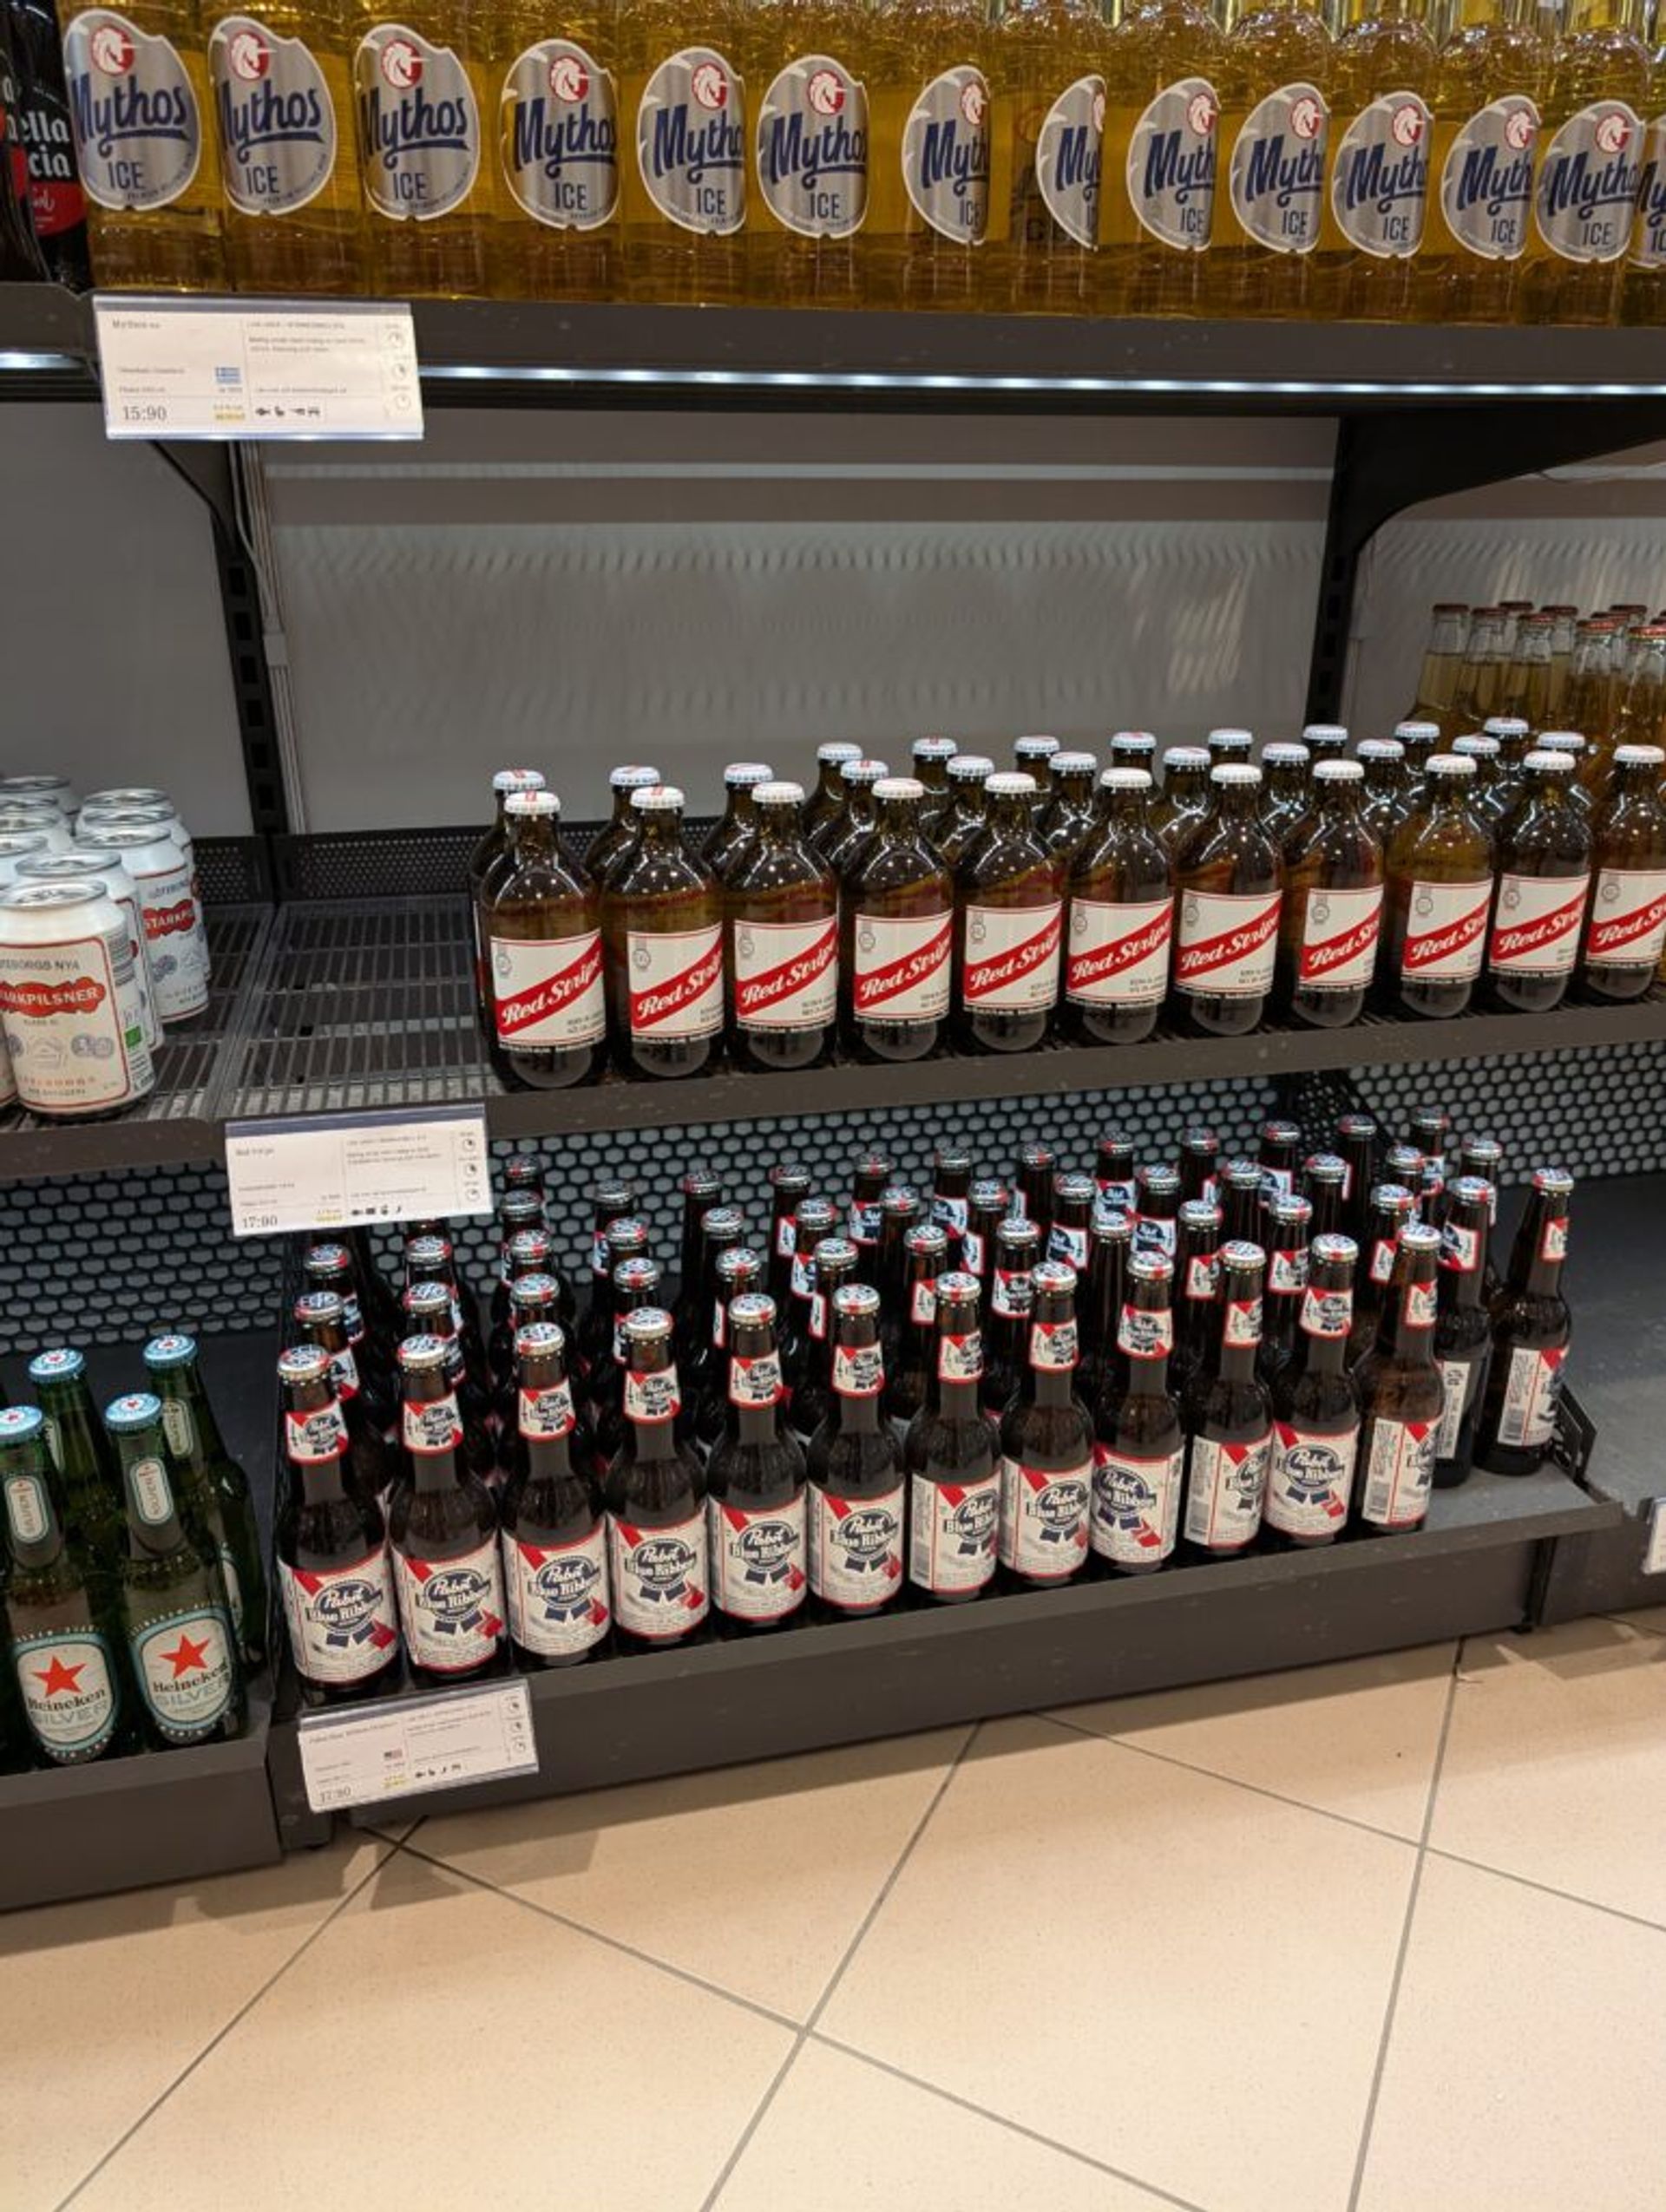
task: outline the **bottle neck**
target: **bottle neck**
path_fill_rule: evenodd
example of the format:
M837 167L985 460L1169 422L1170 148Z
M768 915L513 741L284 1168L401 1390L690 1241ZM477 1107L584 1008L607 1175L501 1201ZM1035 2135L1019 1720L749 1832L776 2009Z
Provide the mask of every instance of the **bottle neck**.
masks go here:
M134 1557L161 1556L178 1551L185 1542L175 1496L167 1469L160 1429L144 1433L120 1436L117 1441L126 1505L130 1551Z
M1554 1206L1537 1195L1530 1203L1512 1254L1509 1286L1518 1293L1550 1299L1558 1296L1566 1247L1567 1218L1565 1204Z
M1117 1348L1120 1359L1123 1388L1126 1396L1159 1397L1166 1395L1173 1327L1171 1306L1165 1299L1142 1296L1138 1288L1122 1307L1118 1324Z
M832 1345L830 1361L832 1385L830 1411L833 1426L839 1434L878 1435L882 1426L882 1398L885 1378L882 1353L874 1325L864 1322L858 1327L847 1327Z
M402 1411L402 1430L413 1488L422 1493L441 1492L456 1486L462 1478L462 1425L456 1393L439 1377L406 1386Z
M343 1474L349 1450L344 1432L339 1452L299 1462L292 1456L290 1463L295 1473L305 1504L310 1507L334 1504L346 1496ZM327 1402L308 1406L292 1404L291 1410L297 1419L317 1419L327 1410Z
M1227 1280L1223 1286L1220 1326L1212 1341L1210 1373L1228 1383L1250 1383L1255 1377L1262 1332L1262 1299L1259 1286L1250 1294L1246 1286Z
M0 1452L0 1497L5 1503L0 1526L15 1570L43 1569L56 1565L65 1550L64 1515L46 1451L37 1444L16 1444Z
M512 874L535 865L548 867L558 865L559 858L554 816L548 815L530 815L508 817L508 842Z
M209 1465L226 1457L224 1446L199 1371L193 1367L168 1371L155 1378L155 1386L166 1406L171 1403L182 1410L184 1420L177 1419L168 1441L174 1458L197 1474L205 1471ZM339 1332L344 1349L344 1330Z

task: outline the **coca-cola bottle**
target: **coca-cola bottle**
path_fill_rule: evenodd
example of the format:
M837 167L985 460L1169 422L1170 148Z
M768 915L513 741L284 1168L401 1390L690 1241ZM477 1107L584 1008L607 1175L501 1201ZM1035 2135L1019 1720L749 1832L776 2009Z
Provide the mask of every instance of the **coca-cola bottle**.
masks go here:
M1654 980L1666 942L1666 813L1657 792L1666 752L1655 744L1625 744L1616 749L1608 794L1596 807L1591 823L1594 888L1577 975L1583 995L1597 1002L1633 999L1646 994Z
M877 828L876 787L890 776L887 762L863 757L845 763L840 773L846 800L843 813L824 824L812 840L814 847L830 867L842 885L870 845Z
M758 829L754 808L756 790L773 780L773 770L766 762L744 762L729 763L722 772L725 793L725 810L700 846L700 859L719 883L726 885L734 868L740 863Z
M882 1342L886 1347L888 1380L884 1410L901 1435L924 1403L935 1343L936 1282L949 1268L948 1240L943 1231L932 1223L917 1223L905 1231L901 1300L903 1319L895 1335L894 1352L882 1332Z
M1190 1380L1184 1408L1189 1444L1184 1534L1189 1547L1205 1558L1237 1555L1253 1541L1261 1526L1272 1442L1270 1402L1255 1371L1260 1340L1264 1260L1259 1245L1230 1240L1220 1247L1221 1291L1217 1327L1209 1340L1203 1363Z
M799 1444L782 1429L783 1385L775 1341L773 1301L754 1292L734 1298L729 1308L728 1413L725 1430L706 1467L708 1540L713 1604L728 1624L751 1632L777 1627L791 1619L803 1604L807 1585L805 1458Z
M841 900L841 971L842 1028L846 1048L861 1061L915 1060L937 1051L948 1042L951 994L951 952L954 933L954 892L949 874L920 831L918 815L922 789L912 778L885 778L876 788L877 830L856 866L843 880Z
M771 781L758 785L751 795L754 832L720 879L726 884L729 1050L736 1066L763 1070L812 1067L830 1056L835 1037L838 993L838 920L836 885L831 870L802 835L803 788L795 782Z
M1046 1586L1066 1580L1084 1565L1087 1555L1093 1466L1093 1428L1088 1411L1074 1391L1079 1347L1075 1315L1076 1273L1066 1264L1044 1261L1033 1270L1027 1358L1017 1394L1003 1416L1000 1430L1000 1495L997 1550L1001 1566L1021 1584Z
M1314 1026L1337 1027L1359 1019L1375 972L1383 899L1384 861L1381 842L1362 818L1357 803L1364 774L1358 762L1325 759L1314 770L1314 811L1291 828L1283 847L1288 882L1280 923L1277 998L1280 1012L1293 1021Z
M1177 854L1177 917L1173 974L1176 1018L1183 1028L1201 1035L1242 1035L1255 1028L1263 1018L1273 981L1283 880L1283 862L1256 813L1261 772L1250 764L1233 761L1213 768L1210 776L1218 810L1193 827Z
M1566 755L1535 749L1526 758L1522 794L1498 828L1498 876L1486 952L1486 985L1488 1000L1504 1009L1548 1011L1564 998L1578 958L1591 881L1591 837L1588 821L1569 796L1573 764Z
M1176 746L1166 749L1163 756L1163 781L1161 789L1149 805L1150 825L1172 861L1199 821L1212 813L1214 800L1210 781L1211 761L1205 747Z
M784 1312L790 1293L793 1257L797 1247L797 1215L798 1206L810 1192L810 1171L795 1162L779 1162L769 1171L771 1206L768 1260L768 1291L776 1304L777 1318Z
M962 1265L961 1247L970 1221L969 1199L973 1167L972 1155L961 1145L940 1145L933 1150L930 1221L943 1231L948 1243L948 1266L958 1268Z
M846 1233L858 1252L858 1277L877 1288L874 1268L880 1225L879 1201L881 1194L894 1179L895 1163L889 1155L876 1149L864 1154L856 1161L853 1172L851 1196L847 1211Z
M1486 1389L1492 1350L1491 1323L1484 1293L1493 1193L1490 1181L1464 1175L1447 1186L1442 1222L1433 1351L1445 1395L1433 1480L1436 1488L1457 1487L1467 1479L1473 1466L1476 1430Z
M1386 939L1381 980L1385 1011L1440 1018L1460 1014L1467 1009L1484 959L1493 874L1492 839L1466 802L1474 764L1459 756L1435 754L1427 762L1423 797L1394 833L1387 852L1385 910Z
M1276 1371L1269 1383L1275 1426L1264 1513L1266 1528L1284 1543L1301 1549L1333 1542L1346 1526L1353 1488L1361 1423L1360 1404L1348 1366L1354 1275L1359 1253L1351 1238L1327 1234L1312 1240L1300 1305L1300 1320L1290 1357Z
M1211 1201L1186 1201L1179 1208L1177 1244L1174 1258L1174 1345L1168 1380L1170 1387L1183 1403L1193 1377L1202 1366L1207 1347L1217 1326L1217 1313L1221 1283L1219 1258L1223 1218L1221 1207Z
M833 1617L874 1613L894 1600L902 1587L906 1489L900 1447L881 1407L885 1378L878 1336L878 1295L869 1286L847 1282L832 1293L829 1405L807 1448L810 1586L817 1605Z
M1411 808L1412 795L1406 768L1405 747L1397 738L1361 740L1357 756L1364 775L1360 808L1361 818L1386 849L1393 834Z
M410 1672L416 1682L438 1684L501 1672L508 1663L507 1617L496 1508L490 1492L469 1463L456 1397L448 1378L446 1346L437 1337L407 1338L398 1354L403 1381L401 1469L388 1512L400 1619Z
M792 1394L787 1417L789 1428L805 1447L832 1410L834 1342L832 1321L833 1302L838 1292L856 1281L856 1248L843 1236L821 1238L813 1254L814 1290L810 1306L807 1342L801 1378Z
M1174 1330L1171 1299L1173 1267L1162 1253L1146 1253L1131 1258L1116 1332L1114 1365L1094 1408L1094 1464L1090 1537L1093 1555L1115 1573L1155 1573L1171 1557L1177 1535L1186 1448L1180 1405L1169 1380Z
M1059 856L1066 868L1096 826L1095 780L1098 762L1087 752L1061 751L1052 756L1044 803L1037 831L1046 848Z
M1394 1181L1375 1184L1369 1194L1365 1236L1358 1241L1354 1308L1349 1353L1350 1365L1363 1359L1375 1345L1380 1318L1387 1302L1400 1235L1416 1216L1417 1199L1414 1189Z
M512 791L503 804L509 842L506 855L483 889L482 924L488 965L493 1066L510 1088L554 1089L594 1081L601 1072L607 1045L599 899L590 879L567 866L556 841L560 802L552 792Z
M1281 847L1309 813L1312 802L1311 756L1307 745L1293 742L1273 742L1264 746L1260 763L1263 777L1258 813L1274 843Z
M1491 1299L1493 1360L1485 1394L1476 1455L1480 1466L1511 1476L1530 1473L1542 1462L1554 1437L1563 1372L1571 1334L1571 1314L1562 1288L1572 1178L1565 1170L1552 1167L1534 1171L1527 1207L1516 1236L1504 1281Z
M963 1273L952 1272L938 1279L937 1351L928 1382L928 1403L909 1425L903 1454L909 1489L908 1580L916 1589L941 1602L961 1602L978 1598L994 1574L1000 1488L999 1430L981 1404L982 1358L977 1281Z
M1042 842L1033 824L1033 780L1017 775L996 774L988 780L989 815L984 834L964 854L955 871L954 1034L962 1048L971 1052L1032 1050L1047 1040L1059 991L1063 863Z
M995 1259L990 1286L988 1338L981 1374L983 1404L987 1410L1000 1418L1017 1390L1024 1360L1033 1271L1043 1256L1043 1235L1037 1223L1019 1218L1010 1218L999 1224L995 1232Z
M1077 1311L1081 1356L1076 1386L1084 1403L1092 1412L1115 1371L1118 1324L1127 1268L1132 1251L1134 1221L1130 1214L1096 1210L1090 1223L1088 1259L1085 1279L1079 1294Z
M1068 883L1069 905L1061 1031L1071 1040L1082 1044L1134 1042L1151 1034L1167 994L1174 906L1173 861L1149 820L1150 777L1140 769L1112 767L1099 779L1105 811L1102 824L1086 833L1076 853Z
M566 1362L566 1338L559 1325L541 1321L520 1329L515 1339L517 1410L514 1466L500 1494L499 1505L509 1631L516 1664L535 1670L580 1663L601 1652L612 1618L601 1488L580 1438Z
M1427 1224L1410 1222L1400 1231L1388 1293L1381 1312L1375 1345L1359 1365L1357 1380L1362 1417L1359 1451L1361 1526L1371 1534L1400 1533L1420 1525L1427 1512L1445 1394L1433 1355L1440 1232Z
M628 1365L624 1406L627 1426L626 1443L603 1482L616 1628L624 1648L659 1648L687 1639L699 1629L711 1609L705 1475L692 1449L680 1439L679 1379L671 1348L672 1317L664 1310L644 1308L631 1315L626 1329Z
M685 1425L702 1461L706 1460L725 1435L729 1415L729 1308L737 1298L758 1293L763 1288L764 1273L762 1256L745 1245L736 1244L718 1251L713 1262L710 1329L692 1361L679 1370Z
M825 851L820 841L824 828L845 811L846 792L842 776L843 766L862 757L860 746L844 742L831 742L817 746L817 781L805 808L803 828L804 835L820 853Z
M512 768L499 770L493 776L494 818L473 849L468 867L466 880L474 946L476 1005L482 1029L489 1039L492 1033L490 970L486 946L487 935L482 903L489 880L505 861L510 841L507 807L508 798L518 793L544 790L547 780L540 770L524 768Z
M987 821L987 782L994 771L994 760L981 755L957 754L948 766L948 801L930 825L930 841L947 867L953 870L985 829Z
M633 792L632 802L640 827L640 837L602 886L601 906L608 1011L615 1061L621 1073L663 1080L707 1073L720 1057L724 1018L722 902L718 886L705 866L687 854L680 839L684 795L675 787L655 785Z
M944 735L928 735L915 739L911 747L911 775L921 782L925 794L922 809L922 822L929 835L951 797L947 768L958 751L954 740Z
M610 818L587 847L584 856L587 871L600 890L607 887L640 841L641 819L635 812L633 802L636 792L659 785L661 780L658 769L646 764L628 763L613 768L608 779L613 802Z

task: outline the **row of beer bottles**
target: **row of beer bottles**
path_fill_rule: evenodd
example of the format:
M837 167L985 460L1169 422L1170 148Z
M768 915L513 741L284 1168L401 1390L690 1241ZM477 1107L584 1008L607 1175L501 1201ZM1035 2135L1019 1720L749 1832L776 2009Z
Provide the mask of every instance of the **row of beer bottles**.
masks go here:
M216 21L186 0L133 0L124 15L65 3L67 59L102 282L218 287L222 207L233 282L251 288L635 296L650 299L1027 306L1088 311L1598 322L1657 316L1666 227L1650 160L1662 103L1635 0L1571 0L1566 36L1553 49L1507 3L1440 43L1420 0L1354 14L1335 40L1318 7L1240 10L1230 32L1190 0L1109 20L1088 0L1046 11L959 1L929 13L831 7L809 26L790 10L637 5L474 10L431 0L394 22L372 7L286 9ZM115 141L97 128L98 103L119 97L137 120ZM207 111L221 134L220 189L200 158ZM358 162L338 151L357 116Z
M1586 615L1567 602L1535 608L1531 601L1504 600L1473 608L1459 601L1434 605L1410 719L1433 722L1445 739L1490 726L1492 717L1520 717L1534 734L1571 727L1586 736L1594 757L1581 767L1584 776L1597 772L1604 755L1617 742L1666 743L1666 692L1663 691L1663 651L1666 646L1666 612L1650 616L1647 602L1623 602Z

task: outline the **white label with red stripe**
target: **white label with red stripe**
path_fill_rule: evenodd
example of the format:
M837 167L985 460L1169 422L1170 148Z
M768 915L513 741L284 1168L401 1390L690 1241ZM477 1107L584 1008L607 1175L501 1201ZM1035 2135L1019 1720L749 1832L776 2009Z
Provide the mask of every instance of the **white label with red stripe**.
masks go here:
M518 1427L521 1436L533 1440L554 1440L572 1433L575 1426L575 1414L571 1386L565 1379L560 1384L537 1388L521 1387L518 1393Z
M882 1348L876 1343L869 1345L851 1347L835 1344L832 1367L832 1388L842 1397L870 1398L881 1396L884 1383Z
M390 1552L385 1542L377 1549L347 1565L315 1569L295 1567L279 1560L280 1591L292 1651L298 1671L310 1681L336 1685L366 1679L384 1666L399 1640Z
M1539 1259L1551 1264L1565 1260L1568 1247L1569 1223L1567 1215L1546 1217L1540 1240Z
M1171 1555L1177 1535L1185 1457L1184 1447L1170 1454L1147 1456L1096 1444L1091 1527L1092 1549L1117 1566L1137 1567L1158 1563Z
M1559 975L1571 972L1577 958L1591 877L1527 877L1507 873L1500 880L1487 957L1489 969L1516 974Z
M624 1381L623 1404L626 1416L634 1422L653 1425L669 1421L679 1412L681 1404L677 1369L672 1366L646 1372L627 1371Z
M463 1433L456 1398L449 1392L436 1400L421 1402L406 1400L402 1410L402 1436L406 1450L421 1456L437 1456L461 1445Z
M1584 959L1589 965L1657 966L1666 939L1666 870L1630 870L1604 868L1598 874L1585 937Z
M1066 998L1088 1005L1146 1006L1159 1004L1166 992L1173 928L1173 897L1151 901L1116 903L1078 898L1072 899L1065 983Z
M950 958L953 933L953 914L945 912L924 916L883 916L858 913L855 926L851 1007L856 1018L882 1022L937 1021L948 1015L950 998Z
M1173 1323L1171 1309L1152 1310L1125 1303L1121 1308L1117 1337L1118 1349L1127 1358L1137 1360L1154 1360L1170 1357L1173 1349Z
M1364 1520L1386 1528L1416 1526L1425 1516L1432 1482L1440 1427L1439 1418L1406 1423L1374 1416L1366 1425L1366 1455L1361 1511Z
M780 1357L774 1351L751 1358L734 1353L729 1360L728 1396L730 1404L742 1409L765 1410L777 1404L784 1397Z
M1403 981L1471 981L1481 972L1492 887L1490 878L1461 882L1413 882L1408 899L1406 933L1400 957L1400 970Z
M1218 1442L1198 1436L1191 1439L1184 1532L1189 1541L1211 1550L1236 1549L1251 1541L1260 1527L1272 1448L1271 1433L1248 1442Z
M1060 1581L1073 1574L1083 1562L1088 1548L1092 1471L1091 1460L1065 1470L1043 1470L1007 1456L1001 1460L998 1556L1007 1568L1034 1582Z
M982 1378L983 1360L981 1331L973 1331L961 1334L942 1333L939 1335L937 1370L940 1379L944 1381L976 1382Z
M830 1024L836 1014L838 976L836 913L810 921L777 924L747 919L732 924L734 1015L740 1028L764 1030L810 1029Z
M1300 1325L1303 1332L1314 1337L1333 1339L1345 1338L1351 1332L1353 1315L1353 1293L1351 1288L1323 1290L1309 1285L1304 1293Z
M1517 1345L1511 1349L1497 1438L1505 1447L1539 1450L1548 1446L1554 1434L1566 1346L1533 1349Z
M1225 1304L1223 1342L1227 1346L1247 1348L1259 1345L1263 1333L1263 1301L1259 1297L1248 1299L1229 1299Z
M469 1551L448 1560L431 1561L396 1551L396 1574L400 1617L409 1655L413 1663L434 1672L463 1673L482 1666L492 1657L504 1632L507 1616L501 1554L495 1533Z
M299 1413L285 1410L285 1455L292 1463L302 1465L318 1465L346 1456L351 1444L339 1403L331 1404Z
M939 1481L925 1474L914 1474L910 1487L909 1580L937 1595L959 1595L981 1588L994 1574L1000 1511L1000 1476L998 1469L970 1482Z
M1486 1365L1485 1347L1462 1358L1436 1358L1445 1395L1445 1402L1438 1431L1436 1454L1438 1460L1451 1460L1457 1452L1462 1423L1470 1408L1477 1384Z
M1174 987L1183 993L1244 998L1265 995L1272 984L1282 893L1224 894L1187 890L1181 893L1174 967Z
M1308 1431L1296 1423L1276 1421L1264 1510L1267 1525L1289 1536L1310 1540L1339 1535L1346 1522L1354 1479L1359 1437L1357 1426L1341 1434Z
M981 1011L1043 1012L1057 1004L1063 906L1056 900L1046 906L995 907L970 904L965 909L962 941L962 996L967 1008Z
M699 1509L681 1522L656 1527L639 1525L626 1516L609 1515L609 1554L615 1616L620 1626L640 1638L668 1642L686 1635L706 1617L710 1606L706 1520Z
M806 1588L806 1502L802 1489L790 1503L754 1511L712 1496L707 1499L708 1535L715 1600L720 1610L731 1617L756 1621L783 1619L803 1604Z
M809 1492L808 1544L810 1585L818 1599L849 1612L869 1612L888 1601L899 1587L903 1572L904 1489L902 1485L876 1497L843 1498L812 1486Z
M928 1325L935 1323L937 1308L935 1279L923 1278L915 1280L911 1286L909 1316L911 1322L917 1325Z
M516 1646L540 1658L569 1659L593 1647L606 1634L609 1622L606 1526L600 1522L582 1537L564 1545L544 1545L524 1541L504 1532L502 1544L510 1633Z
M494 1020L499 1043L510 1049L581 1048L599 1041L606 1031L601 943L599 931L593 930L561 939L514 940L495 937L489 941Z
M181 858L177 863L151 873L141 873L129 859L128 867L138 890L156 1011L163 1023L179 1022L201 1012L209 1001L210 960L205 929L190 866Z
M1030 1363L1034 1370L1049 1372L1067 1372L1075 1370L1079 1358L1078 1324L1073 1320L1054 1323L1032 1321L1029 1342Z
M1312 889L1307 894L1299 961L1299 981L1309 991L1354 991L1369 985L1374 975L1381 925L1383 890L1381 885L1359 889Z
M626 943L631 1035L650 1041L699 1038L716 1033L724 1024L722 929L715 924L694 931L658 933L628 931Z

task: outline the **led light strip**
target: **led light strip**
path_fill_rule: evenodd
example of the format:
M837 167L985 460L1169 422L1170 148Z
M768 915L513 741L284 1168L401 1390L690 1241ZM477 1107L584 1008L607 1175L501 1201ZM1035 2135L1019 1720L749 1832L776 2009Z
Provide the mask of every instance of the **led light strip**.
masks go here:
M13 350L0 350L0 374L71 370L86 372L91 365L79 357L62 352L50 351L36 352Z

